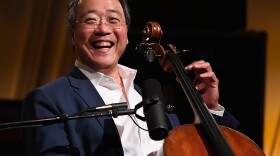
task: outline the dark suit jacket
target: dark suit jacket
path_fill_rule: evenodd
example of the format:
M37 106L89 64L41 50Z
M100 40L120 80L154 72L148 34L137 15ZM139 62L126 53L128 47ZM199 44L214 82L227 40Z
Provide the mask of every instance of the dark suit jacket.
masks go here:
M24 133L24 143L27 156L36 155L78 155L89 156L93 155L97 156L100 155L104 156L123 155L122 147L119 135L115 124L111 117L99 117L95 118L88 118L66 121L68 122L51 124L42 127L32 128L25 128ZM78 68L74 67L69 74L32 91L25 98L23 105L23 120L30 120L58 116L63 114L70 115L87 109L90 107L94 107L104 105L104 102L95 88L83 73ZM230 114L226 112L224 117L217 117L217 121L224 125L235 127L238 123ZM173 128L180 124L177 117L174 113L170 112L169 111L168 116L170 122L170 126Z

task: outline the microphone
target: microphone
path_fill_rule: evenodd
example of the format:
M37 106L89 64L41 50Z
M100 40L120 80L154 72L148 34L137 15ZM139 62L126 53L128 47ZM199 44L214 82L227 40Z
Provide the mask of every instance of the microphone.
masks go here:
M157 56L154 50L152 50L152 48L148 46L148 45L144 43L140 43L140 44L136 46L136 52L141 55L143 55L146 61L149 62L154 62Z
M158 81L154 79L147 79L143 84L142 90L143 92L143 109L147 124L149 135L151 139L156 140L161 140L167 137L168 133L167 116L166 117L165 107L162 101L161 85L160 85L159 81Z
M103 106L93 107L86 110L88 112L95 112L100 111L111 110L115 109L120 110L126 110L128 106L126 102L123 102L119 103L114 103Z

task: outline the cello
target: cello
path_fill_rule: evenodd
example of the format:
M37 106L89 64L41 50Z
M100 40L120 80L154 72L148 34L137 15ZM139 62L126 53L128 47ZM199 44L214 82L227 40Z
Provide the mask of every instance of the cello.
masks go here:
M218 125L204 103L200 95L197 91L178 56L179 52L173 44L161 44L160 40L163 33L160 26L157 22L148 22L142 31L142 43L137 46L135 50L144 51L144 56L149 63L157 59L165 72L170 72L174 71L189 102L193 111L199 117L199 122L194 124L187 124L176 127L169 132L167 137L164 141L163 148L163 152L164 156L190 156L231 156L261 156L265 155L259 146L253 141L245 135L235 130L225 126Z

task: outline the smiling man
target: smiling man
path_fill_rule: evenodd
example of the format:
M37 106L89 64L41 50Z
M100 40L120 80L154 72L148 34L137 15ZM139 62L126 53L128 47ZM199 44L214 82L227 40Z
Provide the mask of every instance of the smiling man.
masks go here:
M118 63L120 58L124 52L128 43L128 38L127 34L131 19L130 18L129 9L125 0L71 0L68 10L68 19L72 42L76 57L75 65L67 75L61 77L54 81L33 90L26 97L23 104L23 120L30 120L58 116L62 114L70 115L85 111L91 107L103 106L109 104L123 102L127 103L128 108L133 108L142 101L141 91L134 82L137 71ZM163 140L155 141L150 138L147 130L147 123L136 118L135 115L124 115L116 118L108 117L101 117L72 120L67 121L63 123L50 124L42 127L34 128L26 128L24 131L24 142L26 155L30 156L35 155L73 155L90 156L94 155L111 156L117 155L138 156L157 155L162 146ZM187 70L194 70L197 75L196 77L195 84L198 90L204 90L201 93L203 100L211 112L217 114L223 124L232 127L236 127L238 123L222 106L218 104L219 94L218 86L219 82L209 63L201 60L192 63L185 68ZM169 125L173 128L180 124L175 114L167 114ZM143 111L141 107L137 113L143 116Z

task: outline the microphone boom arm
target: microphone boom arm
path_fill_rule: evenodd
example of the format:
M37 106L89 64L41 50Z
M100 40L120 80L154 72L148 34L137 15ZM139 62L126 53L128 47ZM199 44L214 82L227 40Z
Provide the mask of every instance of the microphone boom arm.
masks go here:
M92 114L78 115L71 115L71 116L64 114L55 117L51 117L33 120L29 120L14 122L4 123L0 124L0 131L2 130L15 129L20 128L39 127L57 123L62 123L66 122L70 120L79 119L90 118L95 117L93 118L104 116L114 117L115 118L119 116L120 115L125 115L136 114L137 109L124 109L124 108L121 102L121 104L118 108L118 106L114 106L114 104L113 103L110 107L110 109L107 107L106 106L104 111L101 111L101 109L94 108L90 108L84 111L79 113L90 112L92 112Z

